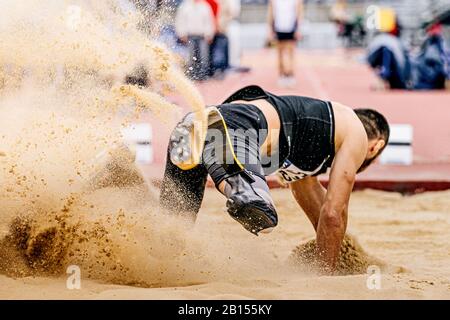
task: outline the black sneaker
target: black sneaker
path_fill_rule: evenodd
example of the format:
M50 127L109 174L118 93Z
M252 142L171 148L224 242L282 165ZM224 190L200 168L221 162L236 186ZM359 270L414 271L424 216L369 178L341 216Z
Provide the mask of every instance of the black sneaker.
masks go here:
M227 179L233 190L232 196L226 202L227 210L231 217L237 221L247 230L255 235L262 233L269 233L277 226L278 220L276 209L272 204L265 201L262 197L258 195L249 182L239 174Z

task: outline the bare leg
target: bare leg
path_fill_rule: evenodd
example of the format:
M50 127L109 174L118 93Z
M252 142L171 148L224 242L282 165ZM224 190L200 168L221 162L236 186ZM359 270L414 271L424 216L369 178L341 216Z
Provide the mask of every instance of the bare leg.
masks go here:
M285 76L285 72L284 55L284 43L279 41L277 44L278 52L278 63L279 75L280 77L284 77Z
M278 44L279 67L279 76L278 85L281 87L286 87L287 85L287 76L288 78L286 59L286 49L287 49L286 45L286 41L279 41Z
M289 76L294 76L295 68L295 45L296 47L295 41L290 41L286 42L286 49L288 62L286 63L288 67L286 69L286 74Z

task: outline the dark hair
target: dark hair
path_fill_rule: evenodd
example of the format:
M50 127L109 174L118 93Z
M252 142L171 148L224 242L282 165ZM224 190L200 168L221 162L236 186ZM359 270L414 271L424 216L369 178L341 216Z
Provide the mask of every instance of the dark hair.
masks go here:
M367 134L369 140L376 139L381 139L385 141L385 146L378 152L376 156L371 159L366 160L363 164L359 171L360 172L366 168L383 152L387 145L389 141L390 133L390 128L388 122L384 116L380 113L374 110L370 109L356 109L355 112L358 117L361 121L364 127Z

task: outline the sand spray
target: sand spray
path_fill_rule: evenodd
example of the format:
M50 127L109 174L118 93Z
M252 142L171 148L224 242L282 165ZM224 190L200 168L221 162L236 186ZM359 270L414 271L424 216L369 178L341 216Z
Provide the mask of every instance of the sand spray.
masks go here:
M119 1L59 0L36 1L0 0L0 161L0 274L16 277L33 276L63 276L68 265L80 266L83 276L112 283L146 286L181 286L214 281L238 282L286 276L285 264L264 246L264 240L258 240L249 234L245 244L229 236L229 231L219 223L199 223L194 227L182 218L163 216L158 209L158 190L148 184L134 165L134 159L122 144L121 128L147 111L164 123L168 118L180 116L180 108L169 101L172 94L179 94L200 120L204 120L204 102L198 90L183 74L177 60L170 50L142 32L142 17L139 13L121 5ZM125 76L140 65L148 71L149 86L145 88L124 84ZM150 29L157 29L161 22L158 17L146 15L146 23Z
M0 51L0 236L0 273L15 277L32 276L62 276L68 265L79 265L86 277L114 283L148 286L184 285L214 280L241 279L255 273L271 256L255 252L251 249L236 250L239 245L222 237L226 232L214 226L198 231L182 219L160 215L157 208L157 190L147 185L127 152L121 148L121 127L144 112L149 112L162 121L180 112L179 107L171 103L166 95L179 94L199 117L203 117L204 101L195 86L185 77L169 49L144 35L138 28L139 14L125 11L114 1L24 1L0 0L0 36L2 40ZM149 71L150 84L148 89L124 84L122 79L139 64ZM100 166L96 158L100 154L106 154L111 160Z

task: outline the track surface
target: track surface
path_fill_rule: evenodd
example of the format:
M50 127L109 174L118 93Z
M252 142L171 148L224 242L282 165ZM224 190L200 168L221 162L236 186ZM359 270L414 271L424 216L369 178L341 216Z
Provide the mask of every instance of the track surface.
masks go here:
M379 189L412 192L424 190L441 190L450 188L450 91L434 92L379 91L371 89L377 80L370 69L363 63L363 52L358 51L347 53L343 51L299 51L297 55L297 87L293 90L278 88L277 83L276 54L274 50L265 49L245 52L243 56L243 65L251 67L251 72L244 74L232 73L223 81L214 80L198 84L207 104L218 104L234 91L246 85L257 84L277 94L296 94L337 101L353 107L371 107L383 112L392 124L411 124L414 128L413 150L414 154L414 166L386 166L376 165L358 178L357 188L371 187ZM152 179L160 179L165 156L165 148L173 121L163 124L150 119L157 135L154 142L155 154L155 163L144 169Z

